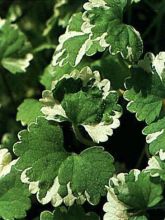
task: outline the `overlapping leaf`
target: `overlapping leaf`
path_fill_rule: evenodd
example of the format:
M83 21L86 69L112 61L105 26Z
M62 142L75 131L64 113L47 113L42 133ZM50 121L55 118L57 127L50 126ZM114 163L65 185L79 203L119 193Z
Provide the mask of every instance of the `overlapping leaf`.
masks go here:
M165 73L165 53L161 52L155 57L153 54L149 53L145 55L144 60L139 61L139 62L138 66L132 69L132 77L127 80L126 85L127 90L124 95L125 99L129 101L129 103L127 107L129 111L136 113L136 116L138 120L145 120L148 124L152 122L160 116L165 111L163 110L165 95L165 79L164 81Z
M68 62L73 66L75 66L80 62L84 55L93 56L97 51L102 52L107 48L109 48L111 54L115 54L120 53L125 58L131 61L138 60L141 54L143 49L142 42L140 35L133 27L122 23L123 12L127 4L127 0L103 0L99 1L91 0L84 4L85 12L73 15L70 21L65 34L60 37L59 41L59 45L56 50L53 59L54 66L58 63L61 65L63 65ZM74 50L72 49L74 44Z
M161 150L165 150L165 144L164 146L165 140L165 117L163 117L163 118L149 125L143 130L143 134L147 135L146 140L149 145L150 143L149 147L150 153L153 155L160 151Z
M164 182L165 180L165 152L162 150L160 150L156 155L151 157L148 162L148 165L145 170L147 172L149 172L152 177L156 177L160 176L160 177Z
M55 81L53 91L44 91L42 101L45 105L42 110L48 120L63 121L67 121L71 122L75 133L79 140L79 126L84 127L87 132L94 142L98 143L107 141L109 136L113 135L113 129L119 127L119 118L121 115L121 107L117 104L118 100L118 96L117 92L110 90L110 82L105 79L101 81L99 73L97 71L93 72L88 67L78 71L74 71L69 75L65 75L59 80Z
M116 177L110 178L110 185L108 189L108 193L107 197L108 201L104 206L104 210L106 213L104 216L104 220L131 220L135 219L142 220L146 220L145 211L149 208L153 207L159 203L162 199L163 187L162 189L161 183L152 181L149 173L141 172L141 174L139 170L135 170L127 174L120 174Z
M58 65L54 67L52 64L48 65L45 69L40 81L42 85L44 85L46 89L51 89L52 87L52 82L56 80L58 80L63 76L66 74L67 74L71 73L74 69L74 67L72 67L68 62L67 64L61 67ZM90 63L90 62L83 60L84 61L80 63L76 68L78 70L80 70L85 67L89 65Z
M97 61L90 65L94 66L95 69L99 70L100 74L105 78L109 80L110 80L112 88L115 90L119 90L120 89L124 90L125 89L124 85L125 81L126 78L130 77L131 72L128 64L119 54L117 55L112 55L108 54L107 56L104 56L100 59L102 60Z
M0 217L1 217L5 220L11 220L18 219L22 218L26 216L26 212L30 207L29 191L26 185L21 182L20 179L20 175L16 172L13 171L13 172L0 179L0 189L1 187L0 194Z
M0 217L1 217L5 220L12 220L22 218L26 216L26 212L30 207L30 203L28 187L20 181L20 173L13 167L17 161L18 160L12 160L11 154L9 153L7 149L3 148L4 149L0 149Z
M42 105L38 100L32 99L25 99L23 103L18 107L17 117L17 121L21 121L22 125L27 125L31 123L31 122L35 122L35 121L38 116L42 116L42 112L41 111Z
M23 131L19 134L20 142L16 143L14 147L14 151L19 157L16 167L17 169L22 170L21 180L25 183L29 184L29 189L31 193L37 193L38 200L43 204L45 204L51 201L53 206L58 206L63 202L67 205L71 206L76 201L82 203L87 200L93 204L97 204L99 201L101 196L105 194L105 186L114 172L113 159L111 155L100 147L93 147L82 152L78 155L66 152L63 141L63 134L60 127L52 122L48 121L41 116L36 123L31 124L28 130Z
M33 56L30 52L30 44L27 40L26 37L19 29L16 25L10 24L10 22L6 20L0 20L0 60L2 67L6 69L10 72L14 74L18 73L25 72L27 67L29 66L29 63Z

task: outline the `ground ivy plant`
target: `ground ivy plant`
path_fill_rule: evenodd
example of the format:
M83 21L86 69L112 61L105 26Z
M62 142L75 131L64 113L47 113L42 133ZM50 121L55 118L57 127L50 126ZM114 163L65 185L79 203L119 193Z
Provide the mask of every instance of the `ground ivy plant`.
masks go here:
M0 133L1 137L0 154L0 218L6 220L22 219L43 220L154 220L163 220L165 216L165 107L165 52L161 51L153 52L147 52L145 46L145 38L155 24L162 19L165 13L165 4L161 1L153 4L146 0L77 0L73 3L69 0L53 0L42 3L29 1L27 5L21 1L14 1L7 4L8 9L3 10L4 2L0 3L0 72ZM141 133L146 139L144 146L140 147L142 151L140 156L131 158L137 160L137 164L130 169L126 161L120 161L114 142L116 136L120 129L123 119L128 113L143 126ZM146 5L158 15L147 31L142 34L130 23L133 9ZM127 138L132 139L133 129Z

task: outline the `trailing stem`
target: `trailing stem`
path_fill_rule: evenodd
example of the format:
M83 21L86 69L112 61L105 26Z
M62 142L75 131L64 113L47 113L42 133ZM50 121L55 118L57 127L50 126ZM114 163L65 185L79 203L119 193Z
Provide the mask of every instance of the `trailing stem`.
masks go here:
M72 127L77 139L83 144L87 146L94 146L95 144L91 141L83 137L77 125L72 125Z

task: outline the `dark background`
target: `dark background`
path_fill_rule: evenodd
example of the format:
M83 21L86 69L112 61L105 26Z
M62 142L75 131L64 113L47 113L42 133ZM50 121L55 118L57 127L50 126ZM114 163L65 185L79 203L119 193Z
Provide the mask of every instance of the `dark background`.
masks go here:
M40 76L42 75L44 68L50 63L54 50L53 48L48 50L44 50L36 54L33 62L26 75L14 76L6 72L5 79L0 74L0 100L4 100L0 110L0 137L2 144L12 148L12 144L17 140L17 132L22 129L21 124L15 121L17 109L17 107L26 97L41 98L41 93L44 88L39 82ZM43 36L43 32L46 22L53 13L54 0L0 0L0 17L5 18L9 15L12 5L19 5L22 10L22 14L12 23L16 23L19 25L23 32L25 32L33 47L36 48L43 44L45 41L55 45L58 41L58 36L66 30L55 23L54 27L50 32L48 36ZM112 153L116 160L120 162L120 169L127 169L138 168L143 169L147 164L147 159L146 154L142 155L142 152L145 146L145 138L142 133L145 123L136 121L134 114L129 113L126 109L126 102L121 97L120 102L124 109L124 113L121 119L121 126L116 130L115 130L113 135L106 144L106 148ZM157 0L143 0L138 4L133 4L129 9L125 11L124 18L124 22L132 25L140 32L144 42L144 52L152 52L156 54L161 51L165 50L165 1ZM38 216L42 208L38 206L34 197L34 207L29 211L27 219L32 219ZM149 214L151 220L163 220L164 214L156 211ZM67 131L68 125L63 125L66 136L66 142L70 140L72 134ZM71 5L70 6L74 12L79 9L84 1L73 0L70 2L76 1L80 3L75 6L74 11ZM99 215L102 211L102 204L106 201L102 201L100 205L96 209L94 206L94 210L98 210ZM32 23L32 27L27 29L26 25L28 20ZM11 137L4 141L3 139L6 133ZM85 210L91 210L91 206L85 205ZM52 207L48 205L46 208L52 209ZM141 157L141 162L139 165L139 157Z

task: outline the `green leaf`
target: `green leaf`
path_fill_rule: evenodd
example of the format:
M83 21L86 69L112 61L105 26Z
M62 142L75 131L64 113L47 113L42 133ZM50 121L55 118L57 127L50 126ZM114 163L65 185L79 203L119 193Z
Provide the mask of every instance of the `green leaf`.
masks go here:
M42 77L41 75L40 83L44 86L45 86L46 89L51 89L52 82L54 77L55 77L55 69L51 64L49 65L45 68ZM58 67L57 68L58 70Z
M111 155L100 147L94 147L82 152L78 155L66 152L63 141L63 133L61 128L57 124L47 121L44 117L39 117L36 123L31 124L28 129L19 133L19 137L20 141L14 145L14 153L20 157L16 165L16 168L22 171L21 180L29 185L29 189L31 193L36 194L37 192L37 200L43 204L47 204L50 200L53 206L58 206L63 202L67 205L71 206L75 201L83 203L87 200L91 203L97 204L101 196L105 195L105 186L108 182L109 178L113 175L114 172L113 159Z
M117 104L118 100L118 95L116 91L111 91L110 86L110 82L106 79L101 81L99 73L97 71L93 72L88 67L83 69L80 71L74 71L69 75L65 75L60 79L54 82L54 88L52 92L45 91L43 94L43 99L41 100L45 106L42 109L43 114L46 115L47 120L64 121L68 121L72 123L74 131L78 139L81 138L78 131L79 127L83 127L95 143L103 142L107 141L109 136L113 135L113 129L119 127L119 118L121 115L121 107ZM69 85L74 85L72 87Z
M161 115L162 111L163 104L165 96L165 82L163 78L164 77L165 61L165 53L161 52L163 53L159 53L156 57L153 54L149 53L145 55L144 60L139 61L138 67L133 68L132 71L132 77L127 80L126 85L127 90L124 95L124 98L129 101L129 103L127 107L130 112L136 113L136 116L139 121L144 120L149 124L159 117Z
M131 208L135 210L143 210L148 208L149 207L153 207L161 201L163 197L162 196L163 189L160 183L158 184L151 180L149 175L145 173L140 173L136 182L136 179L131 181L129 178L128 182L126 179L126 183L118 187L117 186L119 194L118 195L119 200L126 204L127 205ZM129 196L128 194L129 191Z
M6 20L0 20L0 43L1 41L0 48L0 60L2 67L3 67L13 74L25 72L27 67L29 66L29 61L33 58L32 54L29 53L31 48L31 44L27 41L26 37L19 29L16 25L10 24L10 22Z
M30 172L31 170L33 174L33 182L38 181L40 182L38 190L40 194L39 197L43 198L46 194L48 190L53 184L55 177L58 176L58 170L61 163L69 154L64 150L63 145L63 134L61 129L59 126L49 123L46 119L42 118L38 118L37 123L32 123L29 127L29 131L25 130L19 133L20 141L14 145L14 151L16 155L20 157L20 158L16 165L16 168L23 171L26 169L28 172L28 167ZM22 175L22 179L26 179Z
M22 218L26 216L26 211L30 208L30 204L29 193L27 186L20 181L20 177L19 173L13 170L11 173L0 179L0 189L1 187L0 194L0 217L1 217L5 220L11 220L18 219Z
M61 67L59 66L60 65L54 66L51 64L46 67L42 76L41 77L41 81L40 79L41 84L45 86L46 89L51 89L52 87L52 82L56 80L59 80L63 75L71 73L74 69L75 71L75 68L71 66L67 63L67 64ZM77 70L81 70L81 69L89 64L89 62L88 61L84 61L80 63L76 68Z
M58 208L52 213L48 211L46 211L42 212L40 216L40 220L72 220L77 220L78 217L78 220L99 220L100 218L94 213L90 213L86 214L81 206L73 206L72 208L71 206L67 212L67 209L63 207L59 208Z
M107 0L97 1L91 0L84 4L85 13L78 13L72 16L66 31L64 35L59 38L59 44L57 48L53 59L53 63L63 65L68 62L73 66L77 66L77 65L85 55L91 56L95 54L97 51L102 52L107 48L109 48L110 53L114 55L119 53L125 58L131 61L135 61L139 59L140 55L142 54L143 46L142 41L140 35L132 26L124 24L122 21L123 17L123 12L127 4L126 0L121 0L117 1L111 0ZM73 49L72 45L74 45L74 51Z
M156 154L160 149L165 150L165 144L164 146L165 140L165 117L163 117L163 118L151 124L144 128L143 133L143 134L147 135L146 140L149 145L150 143L149 148L150 152L152 155Z
M26 185L21 183L20 178L20 173L15 169L14 165L16 164L17 160L12 160L12 157L7 148L1 148L0 151L0 203L0 217L1 217L6 220L13 220L16 218L21 218L26 216L26 212L30 207L30 200L29 198L30 194Z
M127 174L120 173L117 177L110 178L110 185L108 189L108 193L107 197L108 201L104 206L104 210L106 213L103 219L108 220L110 215L112 219L120 220L119 219L129 220L136 219L148 219L145 217L145 213L149 207L150 208L156 206L162 199L163 188L160 182L154 182L149 173L141 172L138 170L134 170Z
M156 177L160 176L160 177L164 182L165 180L165 152L162 150L160 150L156 155L151 157L148 162L148 165L145 170L147 172L149 172L152 177Z
M81 154L76 156L74 155L71 156L64 161L60 168L58 176L60 185L67 185L67 183L71 183L71 187L74 193L75 192L78 196L79 192L85 192L89 195L91 203L97 204L99 201L101 196L105 195L105 190L103 186L108 181L107 177L112 173L114 172L114 168L112 165L112 158L109 154L109 153L103 151L103 148L99 147L94 147L83 151ZM98 174L101 174L101 177L98 178Z
M17 117L17 121L21 121L22 126L23 125L27 125L33 122L35 122L35 121L38 116L42 116L42 114L41 109L43 105L37 100L33 99L25 99L23 103L18 107Z

